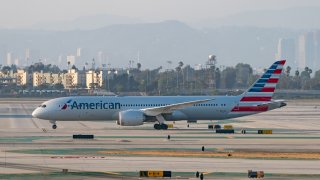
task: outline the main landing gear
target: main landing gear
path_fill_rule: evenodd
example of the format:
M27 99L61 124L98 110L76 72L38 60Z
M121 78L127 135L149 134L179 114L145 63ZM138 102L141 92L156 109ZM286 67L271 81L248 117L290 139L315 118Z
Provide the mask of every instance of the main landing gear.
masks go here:
M52 129L56 129L57 128L56 121L50 121L51 124L53 124L52 127Z
M160 114L161 115L157 115L156 118L158 120L159 124L154 124L154 129L159 130L167 130L168 129L168 125L164 123L165 121L164 117Z
M154 124L154 129L159 130L167 130L168 129L168 125L166 124Z

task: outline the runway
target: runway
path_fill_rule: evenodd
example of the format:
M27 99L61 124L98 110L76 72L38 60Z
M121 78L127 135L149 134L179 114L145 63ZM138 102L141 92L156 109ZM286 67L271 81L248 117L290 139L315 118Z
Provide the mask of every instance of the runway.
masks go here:
M217 122L213 121L200 121L187 127L187 121L176 122L173 129L157 131L153 129L153 123L135 127L120 127L114 122L57 122L58 129L52 131L50 122L30 117L31 112L45 99L1 99L0 105L0 178L19 178L24 177L54 179L61 178L66 179L115 179L119 178L132 179L138 179L138 171L143 170L169 170L173 172L173 179L193 179L196 171L205 172L205 177L217 179L246 179L247 170L263 170L266 174L266 179L320 179L320 158L290 157L250 158L228 157L227 153L242 152L248 153L253 152L265 153L270 152L301 153L309 153L320 154L320 100L295 100L289 101L286 107L257 115ZM174 151L178 153L183 151L200 152L203 145L207 152L219 152L226 153L226 157L208 157L164 155L160 151ZM208 130L208 125L217 123L234 125L237 134L215 134L213 130ZM132 155L123 153L113 154L103 154L104 151L146 152L155 151L161 155ZM95 140L72 140L72 134L95 134ZM270 135L257 134L257 129L272 129L274 133ZM240 134L241 129L246 129L249 134ZM61 173L63 169L69 169L68 175ZM167 140L169 134L171 139Z

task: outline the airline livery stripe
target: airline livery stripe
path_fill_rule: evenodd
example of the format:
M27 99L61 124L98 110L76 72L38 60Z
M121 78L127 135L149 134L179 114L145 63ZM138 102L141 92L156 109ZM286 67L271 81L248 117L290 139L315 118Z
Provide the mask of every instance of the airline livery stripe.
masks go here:
M267 83L277 83L278 81L279 80L275 78L271 78L267 80Z
M276 87L265 87L261 89L261 92L274 92L275 88Z
M286 61L286 60L280 60L282 61L278 61L273 64L277 64L284 65Z
M266 111L268 110L268 106L242 106L238 107L234 107L231 111L232 112L261 112Z
M269 92L261 92L263 93L259 92L248 92L244 95L247 97L249 96L252 97L250 96L255 97L265 97L270 96L270 97L274 94L271 92L267 93Z
M266 72L266 74L273 74L274 70L268 69Z
M263 79L274 78L280 78L280 74L277 74L268 73L264 74L261 78Z
M248 91L251 92L261 92L261 89L263 88L252 88Z
M251 92L274 92L275 88L276 87L264 87L262 88L252 88L248 91Z
M270 101L271 99L271 97L244 97L239 101Z
M254 84L253 88L254 87L264 87L265 84Z
M267 79L271 77L271 74L265 74L260 78Z
M283 69L283 65L278 65L276 69Z
M283 69L268 69L266 72L266 74L281 74L282 70Z
M287 60L281 60L279 64L284 65L286 61Z
M273 74L281 74L282 70L283 69L277 69L273 71Z
M276 87L277 84L275 83L266 83L264 87Z
M259 83L263 83L267 82L268 79L260 79L256 82Z
M277 69L278 65L274 64L275 65L273 65L268 69Z
M280 74L272 74L270 78L278 78L279 79L280 78Z

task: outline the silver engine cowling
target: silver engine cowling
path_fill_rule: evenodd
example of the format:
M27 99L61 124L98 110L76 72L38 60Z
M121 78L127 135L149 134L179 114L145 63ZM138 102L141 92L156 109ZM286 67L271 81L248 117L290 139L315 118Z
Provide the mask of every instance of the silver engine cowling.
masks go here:
M128 110L124 111L120 111L119 114L119 119L117 120L117 124L123 126L137 126L142 125L146 118L144 114L141 110Z

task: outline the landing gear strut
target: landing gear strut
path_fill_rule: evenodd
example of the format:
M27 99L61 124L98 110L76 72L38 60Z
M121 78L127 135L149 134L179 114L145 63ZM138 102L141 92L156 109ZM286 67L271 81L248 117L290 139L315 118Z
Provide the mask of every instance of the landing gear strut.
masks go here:
M165 121L164 117L160 114L161 115L157 115L156 118L158 120L159 124L155 124L154 127L155 129L159 130L163 129L161 130L167 130L168 129L168 125L164 123Z
M166 124L154 124L154 129L161 130L162 129L163 130L167 130L168 129L168 125Z

